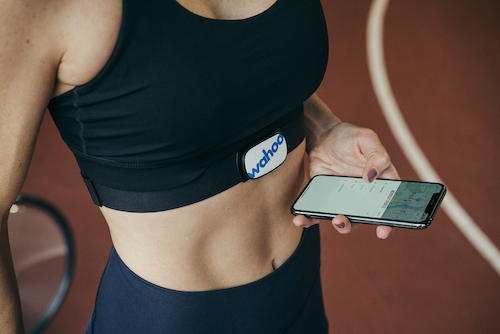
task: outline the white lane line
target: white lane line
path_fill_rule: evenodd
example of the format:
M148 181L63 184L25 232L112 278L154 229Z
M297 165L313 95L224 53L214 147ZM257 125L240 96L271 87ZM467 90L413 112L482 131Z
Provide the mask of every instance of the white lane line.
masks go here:
M403 117L391 88L387 73L384 55L383 38L384 19L389 0L373 0L371 6L368 18L366 36L368 64L370 75L376 96L388 124L406 157L422 180L434 182L442 182L440 178L417 143ZM449 190L441 206L450 219L476 249L500 276L500 251L463 208Z

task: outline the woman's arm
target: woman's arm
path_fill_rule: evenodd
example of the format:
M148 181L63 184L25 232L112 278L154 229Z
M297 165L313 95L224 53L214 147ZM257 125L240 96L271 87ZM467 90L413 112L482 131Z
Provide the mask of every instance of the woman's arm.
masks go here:
M38 11L36 7L45 6L47 1L5 0L0 3L0 199L0 333L23 333L19 300L8 240L7 220L10 208L19 193L27 173L39 127L54 87L59 57L52 47L51 40L45 37L44 31L48 26L42 10Z
M376 134L372 130L341 122L319 98L316 93L304 103L307 149L309 156L309 162L310 176L324 174L363 177L366 183L371 183L375 178L380 177L398 179L399 175L391 162L388 154ZM350 232L355 225L351 224L345 216L339 215L333 219L332 223L339 232L343 234ZM309 219L303 216L294 217L294 224L307 227L319 222L319 220ZM393 230L386 226L377 226L377 236L384 239L388 237Z
M317 94L313 94L309 99L304 102L306 137L306 149L308 153L323 140L334 127L342 121L333 114L326 104L319 98Z

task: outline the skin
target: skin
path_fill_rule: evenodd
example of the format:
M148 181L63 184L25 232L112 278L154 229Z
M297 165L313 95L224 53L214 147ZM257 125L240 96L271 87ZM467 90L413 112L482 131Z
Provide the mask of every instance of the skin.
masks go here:
M317 96L313 95L305 104L307 140L290 153L283 165L261 179L243 183L206 200L183 208L158 213L126 213L105 208L101 209L109 227L115 248L127 266L144 279L161 286L186 291L202 291L236 286L254 281L265 276L283 264L293 252L299 243L303 228L320 222L290 215L289 208L309 177L319 173L361 176L369 183L375 175L387 178L399 178L387 153L373 131L340 122ZM116 42L121 20L121 0L0 0L0 185L0 213L2 218L0 229L0 333L23 333L19 299L8 242L7 219L9 209L19 193L26 175L41 122L50 98L88 82L99 73L109 58ZM218 19L242 19L261 13L273 5L274 0L179 0L180 4L197 15ZM343 235L356 228L344 217L339 215L331 223ZM378 238L386 239L392 232L391 228L379 226L376 230ZM310 175L305 175L303 162L307 151L308 155Z

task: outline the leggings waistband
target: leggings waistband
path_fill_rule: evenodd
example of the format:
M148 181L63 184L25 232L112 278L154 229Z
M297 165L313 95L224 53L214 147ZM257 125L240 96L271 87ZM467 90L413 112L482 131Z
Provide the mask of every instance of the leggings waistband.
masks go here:
M144 280L135 274L123 263L113 248L98 293L95 310L86 332L95 334L116 332L123 333L147 333L151 334L168 333L240 333L327 333L327 321L324 313L320 279L319 240L319 227L315 226L304 231L301 241L295 252L284 264L271 274L255 282L240 286L226 289L201 292L187 292L171 290L157 286Z

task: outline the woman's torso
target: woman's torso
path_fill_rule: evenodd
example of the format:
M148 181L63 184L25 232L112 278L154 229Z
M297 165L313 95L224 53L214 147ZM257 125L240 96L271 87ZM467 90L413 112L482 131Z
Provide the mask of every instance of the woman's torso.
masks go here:
M289 154L283 165L261 179L240 183L225 191L200 202L172 210L150 213L131 213L109 209L105 207L101 209L108 223L115 248L127 266L141 277L158 285L179 290L210 290L240 285L254 281L268 274L285 262L295 249L300 239L302 231L293 225L289 207L304 184L303 161L305 144L302 144ZM112 54L120 31L122 0L114 0L104 4L74 5L81 15L96 18L97 25L88 25L87 20L82 20L74 27L80 37L67 39L69 46L60 66L54 96L60 95L80 85L84 85L98 75ZM178 1L182 6L196 15L221 20L239 20L253 17L268 10L276 3L272 0L234 2L230 5L224 5L224 1Z
M304 184L304 175L302 165L305 145L303 144L290 154L284 164L274 171L260 179L239 184L221 193L203 201L184 207L172 210L152 213L129 213L110 209L103 207L101 209L108 223L115 248L126 265L138 275L154 284L176 290L191 291L211 290L236 286L252 282L265 276L284 263L293 252L300 241L302 230L293 225L289 209L294 199Z

